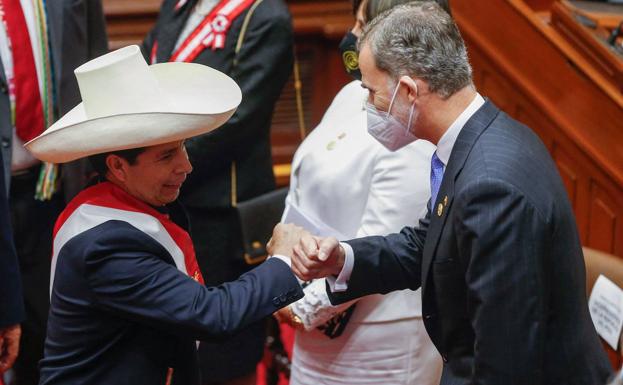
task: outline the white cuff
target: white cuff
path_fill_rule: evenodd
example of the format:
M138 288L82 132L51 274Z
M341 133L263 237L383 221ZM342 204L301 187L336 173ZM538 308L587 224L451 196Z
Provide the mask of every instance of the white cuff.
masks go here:
M351 246L346 243L340 242L340 244L344 250L345 254L345 258L343 267L339 274L337 278L330 276L326 278L328 284L331 292L342 292L348 290L348 282L351 276L354 265L354 253Z
M284 262L291 268L291 260L289 257L282 255L272 255L268 257L268 259L272 258L276 258L283 261Z

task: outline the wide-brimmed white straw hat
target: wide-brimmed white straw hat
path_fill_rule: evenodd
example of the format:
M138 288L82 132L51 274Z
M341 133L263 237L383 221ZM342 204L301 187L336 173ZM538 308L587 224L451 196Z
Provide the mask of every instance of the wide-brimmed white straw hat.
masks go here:
M189 63L165 63L148 66L137 45L119 49L87 62L75 70L82 98L82 102L37 137L24 145L38 159L54 163L61 163L104 152L156 145L184 139L212 131L227 121L233 114L240 103L242 96L240 88L229 76L204 65Z

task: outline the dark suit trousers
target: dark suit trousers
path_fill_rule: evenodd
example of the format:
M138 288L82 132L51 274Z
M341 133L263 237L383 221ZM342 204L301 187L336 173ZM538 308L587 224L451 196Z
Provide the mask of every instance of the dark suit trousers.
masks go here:
M14 368L19 385L36 385L39 381L38 361L43 358L43 346L45 338L48 312L49 308L49 283L52 246L52 235L54 223L62 208L63 202L61 194L57 194L49 201L42 202L34 199L39 167L34 167L29 173L11 178L11 184L9 196L9 203L15 243L21 274L26 315L26 319L22 324L22 333L20 345L20 352Z
M209 208L186 207L190 224L190 230L198 262L207 286L215 286L225 282L236 280L239 276L253 267L247 265L244 261L239 223L236 210L232 208ZM219 341L202 341L199 348L199 356L202 375L202 385L215 384L243 376L255 371L255 367L262 357L265 337L265 322L258 322L230 337Z

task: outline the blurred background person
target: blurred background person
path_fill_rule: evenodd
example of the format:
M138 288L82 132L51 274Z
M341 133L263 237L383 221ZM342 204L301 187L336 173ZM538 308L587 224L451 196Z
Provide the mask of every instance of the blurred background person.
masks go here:
M367 132L368 118L366 103L368 92L362 88L356 48L357 39L366 23L384 11L408 0L354 0L353 7L356 23L339 44L346 71L355 78L338 93L320 123L303 142L294 156L290 185L283 222L297 222L300 217L316 225L320 232L325 231L346 239L355 236L386 234L416 223L425 213L425 207L430 196L429 166L434 147L429 142L417 141L394 153L378 142ZM306 297L276 313L277 317L296 328L290 384L439 384L442 364L441 358L427 335L422 319L420 291L405 290L388 294L370 296L338 306L330 306L324 279L312 281L305 289ZM449 11L447 1L439 0L439 4Z
M22 327L20 353L14 367L14 383L20 385L34 385L39 383L38 361L42 358L49 304L49 285L52 227L65 202L82 188L87 178L86 162L75 162L62 167L38 161L23 148L23 144L36 136L80 101L78 88L72 70L92 58L107 52L107 39L102 6L99 0L0 0L0 138L6 187L9 194L9 207L22 282L26 314Z
M150 63L173 61L194 62L207 65L225 73L234 79L242 89L243 100L235 114L227 123L211 134L188 139L186 146L194 171L189 176L181 191L180 199L188 211L195 250L206 285L213 286L235 279L252 266L244 258L239 220L235 207L237 203L275 189L270 142L270 129L273 110L282 89L291 73L293 65L293 34L290 15L286 4L281 0L164 0L157 22L143 42L143 53ZM262 357L265 337L264 322L258 322L239 334L217 343L202 342L199 351L203 378L210 379L210 384L255 384L255 367Z
M24 307L22 298L21 283L15 249L13 243L13 237L10 222L4 175L4 168L0 167L0 384L3 384L3 375L13 364L19 350L19 341L21 333L20 323L24 317ZM4 160L0 151L0 163Z

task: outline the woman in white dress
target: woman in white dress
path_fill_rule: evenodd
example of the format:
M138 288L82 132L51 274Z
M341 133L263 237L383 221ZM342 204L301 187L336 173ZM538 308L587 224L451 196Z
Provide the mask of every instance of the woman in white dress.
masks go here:
M356 40L365 22L385 10L408 1L404 0L355 0L356 24L340 45L347 71L358 79L346 85L336 96L320 123L298 148L293 160L290 188L282 221L303 225L320 235L332 235L344 240L371 235L382 235L398 231L404 226L414 226L424 213L430 194L429 180L430 160L435 147L427 141L417 141L396 152L390 152L367 132L366 91L361 87L360 74L357 67ZM441 358L429 339L422 320L420 291L405 290L384 295L373 295L339 306L330 306L324 280L315 280L305 288L306 297L275 314L277 318L294 326L296 330L290 385L342 384L431 385L439 383L442 365ZM439 0L441 4L447 8L447 1Z

